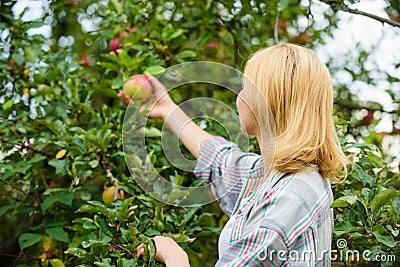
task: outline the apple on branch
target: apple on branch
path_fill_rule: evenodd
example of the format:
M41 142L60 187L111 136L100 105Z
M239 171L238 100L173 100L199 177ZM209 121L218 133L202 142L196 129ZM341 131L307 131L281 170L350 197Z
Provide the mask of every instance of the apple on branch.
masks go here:
M125 193L123 189L120 189L119 192L115 186L110 186L109 188L106 184L104 187L104 190L102 196L103 202L108 205L112 204L115 199L125 199Z
M124 83L123 87L123 91L125 95L130 97L135 100L142 101L146 101L150 96L152 91L152 87L151 84L145 76L138 74L137 75L131 76L131 78Z

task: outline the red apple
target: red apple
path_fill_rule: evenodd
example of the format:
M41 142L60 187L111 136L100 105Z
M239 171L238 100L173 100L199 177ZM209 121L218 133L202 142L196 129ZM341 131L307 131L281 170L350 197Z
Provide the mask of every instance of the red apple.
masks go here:
M152 87L150 83L146 77L142 75L138 74L137 75L131 76L131 79L126 81L123 86L123 90L124 94L136 100L142 101L146 101L149 97L152 91Z
M205 48L212 49L217 49L219 47L219 43L215 41L210 41L205 44Z
M300 34L292 38L292 42L300 45L304 45L310 43L312 41L310 36L305 32L301 32Z
M214 41L210 41L206 43L205 44L204 46L205 50L205 54L208 56L214 55L218 52L219 44L218 42Z
M90 66L93 65L91 58L85 55L82 55L78 57L78 61L80 61L82 65L86 66Z
M120 48L120 44L118 39L112 39L110 42L110 50L114 52L118 52L116 51Z
M374 113L372 110L368 110L368 113L362 118L362 122L366 125L370 125L373 121L373 117Z
M285 32L287 32L288 22L288 21L283 19L279 19L278 24L278 28Z

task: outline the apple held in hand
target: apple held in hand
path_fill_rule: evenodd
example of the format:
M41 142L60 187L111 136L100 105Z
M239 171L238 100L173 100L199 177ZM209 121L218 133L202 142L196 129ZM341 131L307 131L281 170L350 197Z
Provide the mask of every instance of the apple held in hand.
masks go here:
M146 77L142 75L138 74L137 75L131 76L131 79L126 81L123 86L123 90L124 94L130 97L135 100L144 101L146 101L149 97L152 91L152 87L150 83Z

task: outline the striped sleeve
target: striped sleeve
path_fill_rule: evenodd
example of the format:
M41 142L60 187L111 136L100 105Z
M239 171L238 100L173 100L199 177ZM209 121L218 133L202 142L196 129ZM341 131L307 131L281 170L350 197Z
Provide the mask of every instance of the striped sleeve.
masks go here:
M206 141L202 144L196 166L194 172L198 179L208 181L212 183L212 190L214 195L217 199L220 206L224 213L231 216L233 210L243 184L244 179L247 179L251 173L263 171L262 157L256 154L243 152L237 145L221 137L214 137L214 138Z
M287 249L281 236L276 231L263 227L259 227L249 233L244 237L233 242L224 253L215 266L216 267L252 266L256 267L263 266L273 267L278 266L287 266L287 262L281 259L286 256Z

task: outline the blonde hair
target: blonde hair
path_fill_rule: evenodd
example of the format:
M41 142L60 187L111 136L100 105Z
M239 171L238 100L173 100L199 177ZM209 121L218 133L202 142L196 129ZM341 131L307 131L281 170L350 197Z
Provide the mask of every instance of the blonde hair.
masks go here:
M295 172L305 170L306 167L313 167L320 173L322 177L327 178L333 182L337 182L338 170L345 168L346 158L341 148L333 121L333 88L330 74L327 68L311 50L303 47L291 44L283 44L263 49L255 53L248 61L245 67L243 83L244 97L256 120L257 129L264 134L263 142L260 146L264 159L270 160L271 167L282 172ZM274 155L268 154L271 150L271 143L274 147Z

